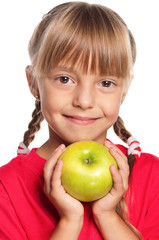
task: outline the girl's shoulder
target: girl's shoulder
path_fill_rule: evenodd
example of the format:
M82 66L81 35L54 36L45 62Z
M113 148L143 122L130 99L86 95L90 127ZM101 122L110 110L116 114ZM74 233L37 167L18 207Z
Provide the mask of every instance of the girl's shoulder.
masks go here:
M156 172L159 177L159 159L158 157L154 155L149 153L141 152L141 155L139 159L135 162L135 166L133 167L140 168L140 171L146 171L147 174L151 172Z
M154 164L157 166L159 165L159 157L156 156L152 154L143 152L141 153L141 157L140 157L142 161L145 161L145 163Z
M154 175L158 180L159 183L159 157L156 156L152 154L148 153L141 153L141 155L139 159L136 163L136 168L141 170L141 172L145 175L146 175L150 177L150 174L153 179Z
M1 179L5 176L6 179L7 177L7 176L11 174L12 171L13 173L16 172L16 169L20 164L21 166L23 161L22 160L24 156L16 156L7 163L6 164L1 166L0 169L0 179Z
M24 155L18 155L6 164L0 167L0 180L5 179L7 179L7 177L10 177L11 180L11 176L17 176L15 177L21 176L22 178L30 175L27 173L31 173L32 172L39 175L39 174L41 175L43 168L45 164L46 160L40 157L36 152L36 148L33 148L28 154Z
M140 172L140 176L142 172L143 176L148 175L151 173L155 175L157 174L159 177L159 157L156 156L152 154L143 152L141 150L141 156L137 159L136 160L134 164L133 171L136 175L137 173L135 172ZM128 148L122 145L118 144L116 146L127 156Z
M159 163L159 157L156 156L150 153L141 152L141 155L139 159L141 159L138 161L144 161L148 164L154 164L158 165ZM126 155L127 155L128 149L128 148L120 144L116 144L117 147Z
M134 188L138 189L138 195L143 194L145 194L146 191L152 201L153 197L157 194L159 187L159 158L156 156L152 154L146 153L141 153L141 154L140 158L135 161L130 177L130 183L133 187Z

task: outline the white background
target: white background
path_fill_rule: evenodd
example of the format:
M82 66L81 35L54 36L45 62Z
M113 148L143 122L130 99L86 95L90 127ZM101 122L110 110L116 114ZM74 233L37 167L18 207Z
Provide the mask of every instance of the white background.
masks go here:
M27 51L28 42L35 27L41 19L42 15L46 13L54 6L65 1L41 0L29 0L25 1L17 0L6 0L0 2L0 115L0 150L1 154L0 159L0 166L7 162L16 155L16 150L19 143L23 137L23 133L27 128L28 123L31 119L31 114L34 107L34 100L28 89L25 73L25 66L30 63ZM147 1L145 0L135 0L131 1L125 0L105 0L101 1L89 1L90 3L95 2L105 5L115 10L125 21L132 32L136 40L138 53L135 69L135 77L131 86L127 97L121 108L120 114L124 121L128 129L141 143L141 147L144 152L148 152L153 154L159 156L159 143L158 139L159 129L159 106L159 16L159 11L158 0ZM39 147L48 137L46 122L42 123L42 130L37 134L35 140L29 147ZM116 143L122 143L115 135L111 129L107 136Z

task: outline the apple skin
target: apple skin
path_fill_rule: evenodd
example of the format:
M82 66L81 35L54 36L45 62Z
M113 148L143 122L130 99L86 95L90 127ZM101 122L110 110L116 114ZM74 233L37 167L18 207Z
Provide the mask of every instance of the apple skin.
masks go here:
M59 158L63 161L63 166L62 170L61 181L62 185L67 193L78 200L86 202L90 202L101 198L107 194L111 189L113 185L113 181L112 176L109 169L112 164L118 168L116 160L113 157L109 152L109 150L103 145L93 141L82 141L71 144L64 151Z

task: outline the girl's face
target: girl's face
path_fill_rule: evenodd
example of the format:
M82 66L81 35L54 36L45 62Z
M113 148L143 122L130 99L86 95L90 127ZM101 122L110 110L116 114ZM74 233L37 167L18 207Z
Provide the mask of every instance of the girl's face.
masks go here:
M77 141L88 140L96 141L100 143L103 143L105 139L107 131L115 122L118 116L120 105L125 97L126 91L123 80L112 76L102 76L98 74L93 74L89 72L86 74L82 73L78 68L74 69L59 65L56 67L51 69L46 78L38 81L38 85L40 96L42 110L44 117L48 123L50 132L50 137L53 141L57 141L59 145L61 143L69 144Z

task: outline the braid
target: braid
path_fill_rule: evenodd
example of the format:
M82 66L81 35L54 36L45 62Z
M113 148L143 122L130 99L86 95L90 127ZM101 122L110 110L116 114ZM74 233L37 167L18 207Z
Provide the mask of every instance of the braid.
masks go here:
M114 125L113 126L114 130L116 134L120 139L126 143L127 143L128 138L133 135L125 129L127 128L125 128L123 120L118 116L118 118Z
M135 143L133 142L131 142L135 140L133 136L132 138L132 135L125 127L123 120L118 116L118 118L114 125L113 124L114 131L119 138L130 146L129 144ZM116 211L121 218L122 218L125 223L135 234L141 240L143 239L141 235L137 229L127 221L128 215L128 208L125 200L124 197L123 197L116 207ZM129 153L129 149L128 151L128 154L127 159L128 157L128 162L130 170L130 176L134 163L136 159L135 154ZM139 150L138 148L140 147L136 148ZM135 142L137 142L136 140ZM134 147L133 145L132 147Z
M119 115L118 118L114 125L113 124L114 131L119 138L126 143L127 143L128 137L129 139L132 135L125 127L123 120L122 120ZM132 154L131 154L127 156L128 158L128 162L130 170L131 173L135 160L135 156Z
M116 210L116 211L121 218L124 222L140 240L143 240L142 236L138 230L130 223L129 222L127 219L128 217L128 208L126 202L124 198L123 197L117 205Z
M28 126L28 130L24 133L24 137L23 142L24 143L26 147L28 147L30 143L34 140L35 134L38 130L39 132L40 127L40 123L42 122L44 118L41 111L41 102L37 100L35 102L35 109L32 114L32 119L29 124Z

